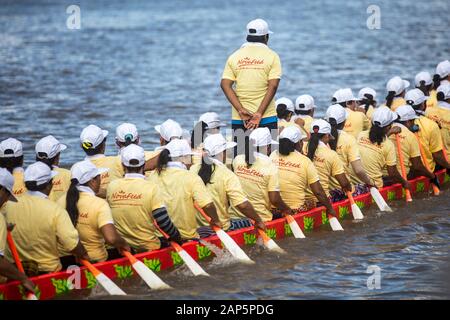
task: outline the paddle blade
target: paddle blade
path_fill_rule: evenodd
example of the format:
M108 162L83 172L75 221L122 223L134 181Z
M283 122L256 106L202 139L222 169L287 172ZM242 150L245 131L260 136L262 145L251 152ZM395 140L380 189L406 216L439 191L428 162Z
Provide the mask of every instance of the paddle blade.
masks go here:
M344 230L336 217L332 217L330 218L329 219L330 225L333 231L342 231Z
M355 220L360 220L364 219L364 216L361 211L357 204L356 205L355 203L351 205L352 213Z
M30 292L27 294L27 300L39 300L36 295Z
M392 212L392 210L386 202L380 193L376 188L372 187L371 189L370 187L370 192L379 209L382 211L385 211Z
M405 197L407 202L411 202L413 201L410 190L409 189L405 189Z
M305 238L305 236L300 227L294 218L290 215L286 215L286 219L290 227L295 238Z
M99 284L111 295L126 295L126 293L119 288L115 283L104 274L100 273L95 276Z
M135 270L148 286L152 289L171 289L171 287L164 282L150 269L143 263L139 260L136 260L132 265Z
M217 234L217 235L224 245L233 256L234 257L244 263L255 263L248 256L236 243L228 234L221 229L217 228L214 229Z
M192 258L185 250L180 247L181 250L178 253L182 259L194 275L197 276L201 275L205 276L209 276L209 274Z
M258 229L258 231L263 240L264 245L268 250L280 253L281 254L286 254L286 251L285 251L276 244L274 240L267 236L267 234L262 230Z

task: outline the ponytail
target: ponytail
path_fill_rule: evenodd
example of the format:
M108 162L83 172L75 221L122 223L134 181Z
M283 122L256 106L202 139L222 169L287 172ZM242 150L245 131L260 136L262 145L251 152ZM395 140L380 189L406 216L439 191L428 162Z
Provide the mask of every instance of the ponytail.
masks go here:
M437 92L436 99L437 97L437 101L445 101L446 99L445 100L445 96L444 92Z
M276 108L277 116L280 119L286 119L292 112L288 110L286 105L284 104L278 104Z
M361 100L360 101L364 106L365 111L366 113L371 105L375 107L376 102L371 94L366 93L365 95L364 93L364 98Z
M314 156L317 148L319 144L320 139L325 135L323 134L315 133L311 133L310 139L308 143L308 150L307 157L312 161L314 160Z
M211 181L211 177L214 171L215 167L215 165L206 163L206 162L203 157L202 159L201 166L198 172L198 174L203 181L206 186Z
M331 126L331 134L334 138L334 140L330 140L329 143L331 149L335 151L336 151L339 135L338 129L342 129L345 123L345 121L338 125L336 119L330 117L328 122L329 122Z
M39 154L37 155L36 156L36 160L37 162L41 162L45 164L52 170L53 170L53 165L57 156L54 157L50 159L46 158L39 158L40 154ZM42 156L44 156L43 154ZM46 157L46 154L45 155Z
M386 106L390 108L393 102L393 100L395 96L395 91L389 91L387 96L386 97Z
M208 127L207 123L203 122L204 121L200 121L195 124L195 125L191 134L191 148L196 149L203 141L206 130L207 126Z
M433 79L434 88L436 91L439 86L440 86L441 78L439 74L434 74Z
M370 129L369 134L369 140L373 143L375 143L379 145L384 141L386 137L385 134L385 129L384 127L380 127L378 122L375 122Z
M157 168L156 168L159 175L160 175L162 171L166 168L169 161L171 161L169 150L165 149L163 149L160 153L159 155L157 164Z
M279 153L286 156L288 155L295 150L295 146L296 144L287 138L282 138L280 139L279 140Z
M73 224L75 228L76 227L78 220L79 215L79 211L77 205L79 198L80 191L75 187L79 184L77 179L73 179L72 178L71 183L66 196L66 209Z

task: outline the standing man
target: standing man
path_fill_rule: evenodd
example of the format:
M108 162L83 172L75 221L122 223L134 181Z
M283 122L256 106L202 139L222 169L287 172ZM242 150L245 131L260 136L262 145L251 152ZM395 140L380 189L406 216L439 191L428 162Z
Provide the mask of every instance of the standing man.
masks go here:
M247 42L244 44L228 58L223 74L221 82L221 87L225 95L233 107L232 112L232 126L234 139L238 144L239 151L242 151L242 141L236 137L242 137L245 132L246 141L248 141L248 130L252 130L260 127L267 127L273 132L277 131L277 121L274 97L276 93L282 73L280 58L277 54L267 46L270 32L267 22L261 19L257 19L248 23L247 28ZM239 135L238 130L243 135Z

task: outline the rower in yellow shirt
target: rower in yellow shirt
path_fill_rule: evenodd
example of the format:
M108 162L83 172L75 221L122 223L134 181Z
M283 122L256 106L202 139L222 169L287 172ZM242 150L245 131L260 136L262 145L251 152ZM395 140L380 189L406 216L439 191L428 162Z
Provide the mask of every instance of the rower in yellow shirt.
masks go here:
M386 98L385 106L389 107L393 111L395 111L397 107L401 106L406 104L405 97L404 99L406 90L410 85L409 81L403 79L398 76L395 76L388 81L386 86L386 90L388 94Z
M39 140L35 147L36 161L39 161L49 166L50 169L58 173L53 179L53 186L49 196L49 199L56 202L59 198L63 196L68 190L70 185L70 171L66 169L59 167L60 157L61 152L65 150L67 146L59 142L56 138L50 135Z
M227 142L225 138L219 133L210 135L205 139L203 148L204 154L200 164L193 165L189 170L197 175L202 179L214 201L217 211L217 213L224 230L229 231L236 230L243 227L248 227L253 224L248 219L255 220L255 227L265 230L265 226L261 219L255 211L253 207L246 197L237 176L225 166L226 158L226 152L236 146L236 142ZM202 238L213 234L214 232L210 227L204 217L200 215L196 215L200 225L198 232ZM229 212L229 206L235 207L247 217L240 219L231 219Z
M180 242L181 240L179 232L170 219L163 201L155 184L145 179L144 173L145 157L145 153L143 148L135 144L131 144L121 150L121 160L125 174L123 178L112 181L108 187L107 196L107 200L111 207L113 217L118 231L137 252L142 252L159 249L168 245L165 239L160 239L161 235L156 228L155 223L174 241Z
M6 277L7 279L20 281L22 286L23 286L28 290L34 293L34 289L35 287L34 283L29 280L25 274L21 272L12 264L4 257L7 246L7 227L4 216L1 212L0 215L0 277ZM8 200L10 201L17 202L17 200L13 194L14 178L9 171L4 168L0 168L0 212Z
M294 127L289 127L282 131L279 137L279 150L273 152L270 156L271 159L278 169L281 196L284 202L293 210L297 212L306 211L316 207L316 201L308 201L306 194L307 189L311 189L316 198L326 207L327 213L335 216L336 214L319 180L319 174L309 158L301 154L303 141L306 138L298 128Z
M233 161L233 169L239 180L246 196L260 217L265 222L278 218L285 214L290 214L291 210L281 197L278 176L278 170L271 160L268 156L271 152L271 145L279 142L273 141L269 128L259 128L252 131L249 137L251 148L244 154L238 155ZM232 218L241 218L242 214L233 206L231 212ZM272 214L272 206L276 209L279 214Z
M436 69L435 73L433 77L434 87L435 91L441 85L450 84L450 61L448 60L444 60L439 63L436 67Z
M106 144L106 139L108 135L108 131L102 129L95 125L90 125L85 128L81 131L80 137L81 147L86 154L85 160L89 160L95 165L99 168L106 168L113 171L117 168L117 158L113 156L105 156ZM97 196L104 198L106 197L106 190L111 180L111 176L108 170L101 175L101 185L100 190Z
M59 257L58 244L64 250L73 254L79 259L90 259L79 239L78 232L74 227L67 212L56 203L48 199L52 186L52 179L58 174L52 170L45 164L41 162L37 162L27 167L24 174L25 183L28 191L20 197L20 201L16 203L8 203L6 207L6 221L15 225L12 233L20 258L30 274L36 275L44 273L60 271L62 267Z
M175 139L166 145L159 155L157 168L149 177L149 181L158 188L162 203L166 206L169 216L175 226L179 231L183 240L187 240L200 237L197 232L198 225L196 217L197 213L194 202L211 218L211 224L217 226L222 227L217 214L213 199L209 193L200 177L194 173L188 170L192 164L192 151L187 141L183 139Z
M377 106L376 95L376 91L373 89L369 87L363 87L358 93L358 99L357 103L359 108L361 109L360 111L364 112L369 120L370 121L371 121L373 114L374 111ZM370 122L369 125L370 127Z
M399 117L386 106L380 106L374 111L372 122L372 126L370 130L361 132L357 140L360 152L362 163L367 174L375 182L375 186L378 188L397 182L401 183L403 187L409 189L410 185L408 181L402 178L397 168L397 161L394 144L388 137L390 134L399 133L400 129L396 128L392 130L392 124ZM388 176L383 180L383 171L386 167Z
M426 116L437 123L439 125L443 142L444 150L446 153L448 159L450 159L450 84L445 84L438 87L437 92L437 104L436 108L426 109ZM428 107L428 100L427 105Z
M420 89L415 89L408 91L405 97L408 104L412 106L419 118L414 121L419 127L419 131L415 134L417 135L424 153L422 157L425 164L426 160L426 166L430 171L434 172L438 164L442 168L450 169L450 165L445 158L443 151L443 143L440 129L437 123L425 116L426 108L426 102L427 98Z
M311 95L305 94L297 97L295 103L294 109L295 115L290 120L296 122L300 119L304 122L303 126L304 130L304 134L306 134L308 140L310 134L311 124L314 120L314 111L316 107L315 104L314 99Z
M357 102L358 98L354 97L352 90L349 88L343 88L345 89L340 89L335 92L332 98L333 104L339 104L347 110L348 116L343 130L351 135L356 138L361 131L368 130L370 126L370 122L365 113L358 111Z
M429 97L426 103L427 104L427 108L431 108L437 106L436 91L437 90L433 89L433 81L431 76L429 72L425 71L423 71L418 73L415 77L415 86L416 88L421 90L424 94L424 95Z
M27 191L25 186L23 174L24 174L23 164L24 160L22 143L18 140L13 138L9 138L0 142L0 167L8 170L12 174L14 178L14 182L13 191L14 196L20 196Z
M59 199L58 203L61 207L66 209L74 226L75 226L79 234L80 240L87 251L91 261L96 262L106 261L108 258L108 253L105 247L105 244L115 247L120 254L123 250L130 251L130 247L122 237L117 232L108 202L103 199L96 196L99 190L101 182L100 175L109 169L97 168L91 161L85 160L73 165L71 169L71 182L70 187L66 195ZM114 257L119 255L115 254Z

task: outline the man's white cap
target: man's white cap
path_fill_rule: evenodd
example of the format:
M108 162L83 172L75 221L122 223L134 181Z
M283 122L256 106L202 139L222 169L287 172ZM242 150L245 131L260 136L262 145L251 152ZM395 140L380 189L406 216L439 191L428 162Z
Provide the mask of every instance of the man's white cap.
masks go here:
M84 184L88 182L98 176L109 170L110 169L104 168L98 168L89 160L85 160L76 163L72 166L71 171L71 178L73 179L77 179L79 184Z
M206 112L199 117L199 121L201 121L207 124L207 129L213 129L223 127L227 126L226 125L226 124L221 122L218 114L214 112Z
M135 142L139 137L138 131L136 126L134 124L128 123L121 123L116 129L116 137L117 141L125 143L128 139L131 142Z
M277 106L281 104L287 105L286 106L288 111L291 111L293 113L295 112L294 105L291 99L284 97L283 97L276 100L275 105Z
M401 121L407 121L417 119L419 118L416 113L414 109L409 105L402 105L397 108L395 112L398 114L400 122Z
M413 105L413 106L422 104L425 101L429 98L427 95L426 97L422 91L422 90L416 88L416 89L409 90L405 95L405 100L406 100L408 104Z
M2 158L6 158L19 157L23 155L23 150L22 143L18 140L14 138L9 138L0 142L0 157Z
M436 91L437 93L442 92L444 94L444 98L445 100L450 98L450 84L443 84L439 86Z
M68 148L67 147L67 146L59 142L54 136L50 135L39 140L35 147L35 151L37 158L42 159L49 159L53 158L57 155L62 151Z
M130 167L140 167L144 165L145 163L145 153L143 148L142 147L135 144L131 144L121 150L121 161L125 166Z
M381 106L381 107L376 108L373 114L372 121L373 125L377 125L380 127L385 127L389 125L393 122L398 118L398 115L389 108L385 106Z
M376 91L373 89L369 87L363 87L358 93L358 100L366 99L367 98L366 95L371 95L374 100L376 99Z
M191 149L189 144L186 140L182 139L176 139L171 141L170 141L164 148L168 150L170 154L171 158L173 158L187 156L195 154Z
M295 110L302 111L307 111L311 110L316 107L314 103L314 99L311 95L305 94L303 95L298 96L295 102Z
M359 100L355 97L354 96L352 90L349 88L338 89L334 94L333 97L336 101L334 102L339 103L351 101L354 101Z
M448 60L446 60L439 63L436 68L436 74L437 74L442 78L443 78L447 77L450 73L450 61Z
M0 186L6 189L10 194L10 200L14 202L17 202L17 200L13 195L14 178L10 172L6 169L4 168L0 168Z
M279 136L279 139L289 139L291 142L296 143L300 141L301 139L306 138L298 127L294 126L290 126L283 129Z
M387 82L386 89L388 92L393 91L395 92L395 95L397 95L404 91L404 90L410 86L410 85L409 81L405 80L404 80L398 76L396 76L392 78Z
M322 119L317 119L311 123L311 128L310 132L313 133L327 134L331 134L331 125L326 121Z
M36 185L40 185L44 184L48 182L58 174L56 171L52 171L49 166L39 161L32 164L27 167L24 173L24 181L27 182L36 182Z
M95 125L90 125L85 128L82 131L80 135L80 139L81 143L82 144L84 149L93 149L99 146L104 140L108 135L108 131L106 130L102 130L102 129Z
M234 142L229 142L224 138L222 134L218 133L219 134L213 134L206 137L204 141L203 148L204 150L208 152L210 156L214 156L221 153L226 150L229 149L233 148L238 144Z
M254 36L263 36L268 34L272 34L273 32L269 30L269 28L268 24L265 20L261 19L257 19L250 21L247 25L247 35Z
M419 72L415 77L415 87L420 87L423 80L425 86L426 84L427 86L433 83L432 77L431 77L430 73L426 71L421 71L423 72Z
M181 138L183 135L183 130L179 124L175 121L171 119L168 119L160 125L158 125L154 127L155 129L161 136L165 141L169 141L173 138Z
M278 144L278 142L273 140L270 131L267 127L261 127L252 131L250 135L249 134L249 138L253 145L257 147L270 145L271 144Z
M343 122L347 119L348 116L348 112L345 108L338 104L334 104L330 106L329 106L326 112L326 116L325 117L328 122L330 121L330 118L334 118L336 120L337 124L339 124Z

